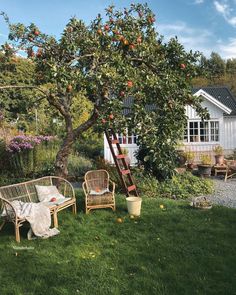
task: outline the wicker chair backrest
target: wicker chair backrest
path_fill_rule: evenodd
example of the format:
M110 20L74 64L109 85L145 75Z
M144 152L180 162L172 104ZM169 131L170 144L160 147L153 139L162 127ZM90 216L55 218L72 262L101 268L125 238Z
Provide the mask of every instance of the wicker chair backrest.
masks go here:
M0 197L2 196L4 198L9 201L18 200L25 202L37 202L39 201L35 187L35 185L40 185L45 186L52 185L56 185L58 189L62 194L66 196L73 197L72 193L72 189L70 187L69 183L65 180L64 179L52 176L47 176L37 179L36 179L22 183L15 184L2 187L0 187Z
M103 190L108 189L109 185L109 175L107 171L105 170L95 170L93 171L88 171L85 175L85 180L87 187L89 191L93 190L95 191L99 191Z

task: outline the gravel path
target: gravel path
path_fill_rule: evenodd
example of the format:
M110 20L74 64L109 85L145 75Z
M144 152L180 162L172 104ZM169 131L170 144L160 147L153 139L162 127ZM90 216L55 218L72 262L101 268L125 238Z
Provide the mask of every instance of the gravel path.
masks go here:
M215 191L213 195L212 195L206 197L213 202L213 203L225 206L227 207L236 208L236 179L230 180L229 180L226 182L225 183L223 179L215 178L213 180L215 187Z

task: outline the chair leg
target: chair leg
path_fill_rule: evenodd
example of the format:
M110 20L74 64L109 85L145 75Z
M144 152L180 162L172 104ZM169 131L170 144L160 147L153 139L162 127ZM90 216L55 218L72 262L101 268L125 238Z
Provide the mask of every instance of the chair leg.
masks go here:
M77 213L77 209L76 202L72 207L72 213L75 214Z
M6 223L5 219L0 226L0 232Z
M16 242L20 243L20 236L19 225L17 224L15 224L15 234Z
M58 228L58 218L56 210L53 214L53 219L54 227L57 228Z

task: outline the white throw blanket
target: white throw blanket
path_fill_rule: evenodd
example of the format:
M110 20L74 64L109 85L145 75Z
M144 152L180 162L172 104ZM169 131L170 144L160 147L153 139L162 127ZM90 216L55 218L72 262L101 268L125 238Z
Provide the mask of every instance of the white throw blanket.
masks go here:
M59 234L59 230L55 228L51 229L50 228L51 224L51 220L50 209L42 203L25 203L21 201L16 200L10 203L15 208L17 216L20 218L24 218L30 223L31 227L30 231L28 233L28 239L32 239L32 233L37 237L46 238Z

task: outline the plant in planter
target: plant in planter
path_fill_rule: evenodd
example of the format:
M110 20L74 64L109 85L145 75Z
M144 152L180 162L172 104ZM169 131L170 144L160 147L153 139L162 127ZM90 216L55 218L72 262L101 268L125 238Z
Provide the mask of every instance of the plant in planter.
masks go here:
M224 165L224 158L223 151L223 147L219 145L215 146L213 149L214 154L215 152L215 164L218 165Z
M211 171L212 165L211 156L207 154L201 154L200 158L201 160L201 164L198 164L198 169L199 175L203 177L205 176L209 176L211 175Z
M130 166L131 161L129 155L129 153L128 149L124 148L121 148L122 154L126 155L125 156L125 159L127 166Z
M193 208L204 209L211 209L212 207L212 202L206 199L208 198L204 197L197 197L195 198L194 198L190 204Z
M185 151L185 155L187 163L187 168L192 170L193 168L193 164L195 156L195 153L191 151L187 151L186 153Z

